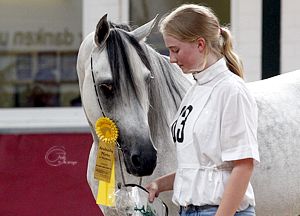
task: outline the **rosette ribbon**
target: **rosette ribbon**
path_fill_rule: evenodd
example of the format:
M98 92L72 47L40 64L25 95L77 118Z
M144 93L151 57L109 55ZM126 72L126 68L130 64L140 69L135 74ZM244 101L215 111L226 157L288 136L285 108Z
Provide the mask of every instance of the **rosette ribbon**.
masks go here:
M118 129L115 123L110 119L106 117L100 117L96 122L95 126L95 130L97 135L99 139L99 147L97 155L96 165L95 169L94 178L99 180L98 191L96 202L98 204L108 206L115 206L115 155L114 157L115 146L118 136Z

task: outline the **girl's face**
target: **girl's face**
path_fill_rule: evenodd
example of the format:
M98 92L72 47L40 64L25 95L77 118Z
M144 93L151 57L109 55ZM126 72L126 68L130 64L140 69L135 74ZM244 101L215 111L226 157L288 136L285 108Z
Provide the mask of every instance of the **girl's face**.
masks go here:
M204 58L204 46L202 42L198 40L194 42L184 42L177 39L173 37L168 35L164 35L164 41L166 46L169 50L170 62L172 63L176 63L182 70L185 74L196 72L203 70Z

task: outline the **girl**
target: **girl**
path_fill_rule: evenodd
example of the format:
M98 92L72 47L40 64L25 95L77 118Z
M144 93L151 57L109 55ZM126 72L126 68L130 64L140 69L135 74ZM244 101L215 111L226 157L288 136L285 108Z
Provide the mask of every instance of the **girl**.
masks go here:
M249 182L252 174L255 162L259 162L259 156L256 133L257 129L257 109L255 100L247 89L243 80L243 72L242 65L238 57L233 51L230 31L226 27L221 27L217 18L209 8L192 4L186 4L179 7L161 20L159 26L166 46L169 50L171 63L176 63L185 74L192 73L196 82L187 92L171 125L171 131L177 151L178 166L176 172L159 178L145 186L149 191L149 198L150 202L163 191L174 190L172 201L180 207L180 215L227 216L251 216L255 215L255 201L252 187Z

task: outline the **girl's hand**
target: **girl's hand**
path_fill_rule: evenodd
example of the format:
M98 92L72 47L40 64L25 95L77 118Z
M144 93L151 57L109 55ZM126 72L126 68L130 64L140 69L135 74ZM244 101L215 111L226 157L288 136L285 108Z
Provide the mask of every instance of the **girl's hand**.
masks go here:
M148 198L151 203L154 201L155 197L158 197L159 193L162 192L166 191L173 190L173 185L175 177L175 172L173 172L156 179L152 182L148 183L145 187L148 191L149 192L149 196Z
M154 181L150 183L145 186L145 187L148 191L149 192L149 196L148 199L151 204L154 200L156 196L157 198L159 194L158 185L155 181Z

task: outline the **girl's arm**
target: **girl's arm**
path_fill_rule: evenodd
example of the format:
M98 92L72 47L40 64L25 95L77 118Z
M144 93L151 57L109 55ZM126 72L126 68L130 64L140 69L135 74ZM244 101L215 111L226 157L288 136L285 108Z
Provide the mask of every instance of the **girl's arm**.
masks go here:
M238 160L234 161L234 167L228 181L219 207L217 212L215 216L233 216L238 208L244 196L250 180L253 171L254 163L253 165L253 160L252 158L248 158L246 159Z
M149 192L149 201L152 202L154 201L154 198L158 196L160 192L169 191L169 190L173 190L173 185L175 177L175 172L174 172L161 177L146 185L145 187Z

